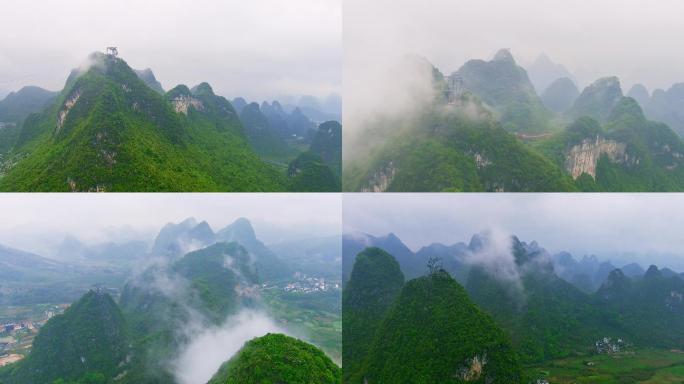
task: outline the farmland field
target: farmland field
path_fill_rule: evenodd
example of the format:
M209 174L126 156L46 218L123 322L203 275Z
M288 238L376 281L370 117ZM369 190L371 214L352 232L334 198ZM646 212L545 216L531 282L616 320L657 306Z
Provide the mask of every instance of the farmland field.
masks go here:
M641 349L634 351L618 354L604 355L593 355L567 358L550 361L544 364L526 368L526 375L529 382L543 377L553 384L582 384L586 383L599 384L663 384L684 383L684 352L675 350Z

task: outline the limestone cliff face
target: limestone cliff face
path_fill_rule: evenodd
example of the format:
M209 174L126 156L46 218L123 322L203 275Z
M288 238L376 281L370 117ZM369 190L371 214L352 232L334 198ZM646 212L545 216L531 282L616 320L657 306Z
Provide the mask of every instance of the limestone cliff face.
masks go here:
M606 154L612 162L625 163L629 160L626 150L626 145L613 140L607 140L597 136L594 140L586 139L571 148L566 155L565 162L565 167L575 180L583 173L587 173L595 179L597 162L602 155Z
M386 166L380 169L376 170L368 182L366 187L362 188L362 192L385 192L389 187L395 175L397 170L393 162L389 162Z
M57 124L56 133L59 133L64 123L69 112L77 102L81 95L81 90L76 90L68 97L58 115L58 120Z
M189 107L193 107L197 110L201 111L204 110L204 106L200 100L190 96L185 95L181 95L172 100L173 107L177 113L182 113L187 115Z

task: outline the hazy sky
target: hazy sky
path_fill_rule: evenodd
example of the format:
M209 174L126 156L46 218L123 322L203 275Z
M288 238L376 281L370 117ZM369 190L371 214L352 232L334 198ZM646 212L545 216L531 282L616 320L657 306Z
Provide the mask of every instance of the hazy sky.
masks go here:
M207 80L218 93L230 97L242 95L255 99L273 98L279 95L295 95L310 94L321 97L341 89L342 0L280 0L230 1L204 0L183 1L177 0L61 0L3 0L0 9L0 90L15 90L24 85L36 85L54 90L61 89L70 70L76 67L93 51L102 51L108 46L118 46L120 55L135 69L151 67L166 90L180 83L190 86Z
M504 231L528 242L535 240L551 252L569 251L576 256L595 254L600 257L640 262L644 266L654 263L673 267L684 272L684 194L511 194L345 194L343 198L343 222L345 232L361 231L375 235L384 235L392 231L414 250L434 242L453 244L460 241L467 242L473 234L489 229Z
M166 222L179 222L188 217L194 217L199 221L206 220L216 232L240 217L246 217L252 222L259 238L267 242L275 229L296 233L307 232L313 235L328 235L338 233L341 226L341 197L337 194L280 194L237 194L186 194L180 193L164 194L3 194L0 199L0 243L35 252L39 251L51 242L60 241L67 234L72 234L85 241L105 241L139 235L154 236Z
M681 48L681 39L684 34L684 3L677 0L663 0L648 2L637 0L607 0L585 1L551 0L432 0L428 2L413 0L344 0L344 17L345 79L355 77L355 71L365 71L363 62L382 61L393 54L416 53L426 57L446 73L451 73L470 58L489 59L500 48L510 48L520 64L530 63L543 51L554 61L563 64L583 82L592 81L601 76L618 75L626 86L638 81L644 83L651 91L655 87L668 87L675 82L684 82L684 52Z

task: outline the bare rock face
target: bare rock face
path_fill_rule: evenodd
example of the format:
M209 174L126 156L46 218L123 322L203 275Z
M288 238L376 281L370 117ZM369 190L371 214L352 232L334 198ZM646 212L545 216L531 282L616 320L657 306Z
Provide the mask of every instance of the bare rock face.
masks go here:
M392 161L388 164L375 172L369 181L366 187L362 189L362 192L384 192L387 190L395 175L397 170Z
M172 100L173 107L177 113L182 113L186 115L188 114L188 110L191 106L197 110L200 111L204 110L204 106L200 100L195 98L191 96L184 95L180 95Z
M611 161L619 163L627 163L629 159L626 153L626 145L613 140L607 140L597 136L595 140L585 139L579 144L572 147L566 155L565 166L566 170L572 175L573 179L577 179L582 173L586 173L590 175L594 178L596 177L596 167L599 159L602 155L606 154Z
M477 169L482 169L489 165L493 164L492 163L487 157L478 152L477 152L473 154Z
M76 90L65 102L63 107L60 111L58 115L57 130L57 134L62 127L64 123L69 112L77 102L81 95L81 90Z
M479 380L482 376L484 372L485 365L487 364L487 357L486 353L482 355L477 355L470 359L467 359L465 366L460 368L456 376L465 381L474 381Z

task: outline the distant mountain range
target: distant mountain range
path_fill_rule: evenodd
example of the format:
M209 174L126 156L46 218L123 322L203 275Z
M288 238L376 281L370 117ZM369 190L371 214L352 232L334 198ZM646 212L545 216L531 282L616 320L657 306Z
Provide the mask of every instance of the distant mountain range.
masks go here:
M297 108L290 113L265 103L266 115L257 106L241 107L239 113L228 100L215 94L209 84L203 83L191 88L181 84L165 92L150 69L134 70L118 57L95 52L89 58L89 68L73 70L61 92L54 93L35 87L27 87L6 97L0 104L0 190L15 191L286 191L299 186L328 191L339 190L339 175L333 172L333 183L326 180L320 183L320 174L303 174L307 181L291 180L287 168L298 155L306 152L311 142L319 133L318 126ZM313 153L312 157L317 167L328 168L328 163Z
M481 245L486 234L476 234L472 236L468 243L463 242L447 245L436 243L421 247L418 251L414 252L403 243L396 235L391 233L380 237L362 233L348 233L343 235L342 241L343 269L343 280L348 281L356 255L368 247L377 247L393 255L401 267L403 274L410 279L426 274L428 261L432 256L441 259L442 267L461 283L465 284L472 263L468 259ZM624 274L630 278L641 278L647 272L642 266L634 262L621 266L617 266L608 260L602 261L594 255L585 255L580 258L576 258L568 252L564 251L552 254L540 246L536 241L532 241L527 247L552 265L555 274L585 292L593 293L604 283L610 272L616 269L621 269ZM684 278L684 272L676 272L665 266L660 271L666 277L680 276Z
M534 87L537 94L541 95L543 92L547 91L552 84L559 79L564 78L568 79L574 84L576 83L576 79L568 69L562 65L552 61L546 54L542 53L536 59L536 60L525 68Z
M375 119L365 125L355 140L359 143L374 143L366 153L359 153L345 163L342 189L350 191L438 192L444 191L684 191L684 142L671 128L678 129L676 114L669 112L667 105L679 105L676 86L667 92L661 91L647 102L643 90L630 93L643 101L641 106L631 96L624 97L618 77L600 78L580 92L567 71L543 57L530 67L530 73L518 65L509 50L499 50L491 60L471 60L447 77L425 59L409 58L403 67L432 78L433 97L419 102L419 116L398 116ZM537 82L536 91L531 78ZM671 127L658 121L666 121Z
M49 302L56 303L70 302L79 297L92 286L101 284L115 286L122 284L130 272L124 264L80 263L58 261L27 252L0 245L0 305L26 305Z

